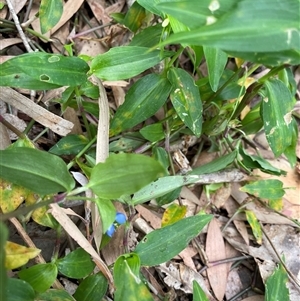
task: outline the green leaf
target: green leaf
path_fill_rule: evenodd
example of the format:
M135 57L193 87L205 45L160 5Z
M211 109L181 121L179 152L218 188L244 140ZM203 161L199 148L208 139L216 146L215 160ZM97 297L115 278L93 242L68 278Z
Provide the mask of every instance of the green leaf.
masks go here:
M58 54L50 54L42 52L34 52L17 56L3 63L0 68L1 86L19 87L37 90L57 88L59 86L74 86L82 84L88 79L86 74L89 68L86 62L77 57L68 57Z
M148 289L140 277L140 260L137 254L126 254L119 257L115 263L113 272L114 276L114 283L116 288L115 295L115 301L121 301L125 300L136 301L152 301L154 300Z
M294 102L293 97L288 89L283 82L277 79L271 79L265 82L266 92L266 97L263 98L262 105L262 114L266 136L269 144L275 156L277 157L283 153L292 143L292 139L294 130L292 120L293 120L292 113Z
M155 26L151 26L147 27L133 37L129 45L130 46L137 46L148 47L150 48L155 46L159 43L161 36L162 32L162 28L161 24L156 24Z
M91 71L98 77L103 80L118 80L127 79L137 75L159 63L164 57L171 55L171 53L163 52L163 53L159 50L150 51L150 49L146 47L130 46L123 46L119 47L112 48L107 52L103 54L99 55L92 60L91 67Z
M7 283L7 287L6 291L5 291L2 286L1 292L6 293L6 297L0 300L7 301L25 301L23 300L30 301L34 301L35 299L35 294L33 288L25 281L18 279L13 278L9 278Z
M102 273L100 273L93 275L89 276L82 281L79 285L76 291L73 296L78 301L96 301L103 300L101 299L105 296L108 286L108 282L106 278Z
M253 211L245 210L246 217L249 224L252 230L252 231L257 243L260 245L262 244L262 230L259 221L258 221L256 216L254 212Z
M250 184L248 184L240 188L240 190L248 193L260 198L271 200L277 200L282 198L285 193L284 189L283 188L283 184L281 181L274 179L270 179L266 180L262 180L256 181Z
M281 263L276 269L272 275L267 279L265 286L265 300L268 301L278 301L276 300L285 301L289 301L290 299L289 295L289 291L286 285L287 281L288 281L288 277L287 273L283 267Z
M150 200L164 195L173 191L178 188L188 184L190 184L186 179L186 177L180 176L166 176L168 177L163 177L152 183L151 183L144 187L140 190L135 193L132 199L131 204L134 205L140 204Z
M146 13L144 7L141 6L137 3L139 2L134 2L131 6L127 12L123 21L123 24L127 27L133 32L135 32L142 26L143 22L146 17Z
M37 264L31 267L24 270L21 270L18 274L19 278L26 281L32 286L34 290L41 293L47 291L54 282L57 276L57 268L55 264L53 263L47 263L45 264Z
M43 34L45 33L51 29L57 24L61 17L63 10L63 1L61 0L50 0L52 1L45 0L41 0L41 2L39 10L39 14L41 27L41 31Z
M219 49L207 46L204 46L203 48L208 70L208 75L209 81L211 88L214 92L216 92L219 86L219 82L222 75L227 62L227 54L222 51Z
M209 301L209 300L204 292L198 283L194 280L193 283L193 301Z
M79 153L89 142L89 141L85 136L81 135L69 135L67 136L62 138L48 151L51 153L57 155L75 155Z
M137 0L138 3L152 13L161 16L162 18L164 14L157 8L157 4L158 4L162 2L172 2L175 0Z
M130 88L125 97L125 101L118 109L111 122L110 129L110 136L115 135L140 123L153 115L163 106L167 99L171 90L171 86L168 80L155 74L150 74L140 79Z
M74 188L75 183L69 172L65 163L61 158L43 151L35 149L23 147L19 147L15 148L11 148L4 150L0 150L0 177L1 177L11 182L25 187L36 193L43 195L66 191L70 191Z
M266 160L258 156L248 154L243 148L239 148L239 153L242 157L243 159L242 163L245 167L250 169L250 170L258 168L262 171L269 174L276 175L286 175L286 171L277 168L272 165Z
M266 63L277 65L284 62L292 64L298 64L300 56L299 47L300 42L299 35L299 19L298 12L299 4L298 0L288 0L283 3L279 1L269 0L244 0L242 1L237 1L236 5L218 19L207 20L207 25L195 29L188 32L177 33L164 41L161 45L173 43L187 43L191 45L204 45L222 49L224 51L236 56L260 62L262 59Z
M60 273L70 278L78 279L83 278L84 278L90 274L93 270L95 266L94 262L92 261L91 257L86 251L81 248L76 249L76 250L71 252L63 258L62 259L58 259L56 262L57 267Z
M5 249L6 241L8 237L8 231L6 226L4 223L0 222L0 287L2 288L0 291L0 300L6 301L7 300L6 293L8 279L5 266L6 255L5 254Z
M153 231L146 235L143 239L137 246L134 252L138 254L143 266L152 266L160 264L171 259L186 248L191 239L198 235L205 225L212 219L213 215L197 215L183 219L171 225Z
M168 73L168 78L173 85L173 90L170 96L173 106L177 113L181 119L185 124L196 136L200 136L202 127L202 102L200 96L199 90L195 83L193 78L185 71L183 69L175 68L171 68Z
M52 301L75 301L75 300L67 291L60 289L50 289L45 292L37 295L37 299L35 300Z
M103 163L98 163L93 169L90 181L87 186L93 190L95 194L102 198L111 199L118 198L125 194L131 194L137 191L141 188L164 174L164 169L161 164L152 158L143 155L135 154L128 154L122 153L120 154L113 154Z
M143 127L140 131L141 135L146 139L151 142L155 142L163 139L165 135L164 136L164 131L163 127L161 123L156 123Z
M96 198L95 201L97 205L101 217L102 227L102 231L104 234L115 220L116 214L116 209L111 201L99 198Z
M211 173L218 171L223 169L232 163L235 159L237 155L237 151L236 150L226 155L220 157L216 159L211 162L198 167L194 169L190 172L187 174L192 175L199 175Z

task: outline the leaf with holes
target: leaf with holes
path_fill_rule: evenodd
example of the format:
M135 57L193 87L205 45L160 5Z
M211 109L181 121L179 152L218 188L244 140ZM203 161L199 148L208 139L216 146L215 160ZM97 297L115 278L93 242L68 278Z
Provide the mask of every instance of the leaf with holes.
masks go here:
M37 90L58 88L60 86L76 86L82 84L88 79L86 74L89 68L86 62L77 57L68 57L58 54L50 54L42 52L34 52L32 53L22 54L7 61L1 64L0 73L1 80L0 85L3 86L19 87Z
M173 86L173 90L170 96L173 106L180 118L184 123L196 136L200 136L202 127L202 102L200 96L199 90L195 83L193 78L185 71L183 69L175 68L171 68L168 73L168 78Z

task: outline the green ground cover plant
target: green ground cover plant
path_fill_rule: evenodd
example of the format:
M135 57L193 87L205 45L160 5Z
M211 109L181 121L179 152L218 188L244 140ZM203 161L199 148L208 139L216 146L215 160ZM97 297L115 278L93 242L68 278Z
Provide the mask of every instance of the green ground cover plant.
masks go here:
M276 158L284 154L292 167L297 163L296 150L298 127L293 115L296 87L292 71L300 60L299 0L280 1L268 0L187 1L137 0L125 14L113 14L114 20L132 32L133 36L129 44L112 48L105 53L94 57L73 54L72 44L65 45L65 54L56 54L39 51L19 55L0 64L0 86L40 91L66 87L58 103L63 112L68 106L80 111L87 134L62 136L50 150L38 150L26 135L22 134L15 143L0 152L0 177L14 189L21 189L22 193L35 200L18 209L20 203L9 204L3 201L0 228L1 300L90 300L101 300L110 290L115 301L130 300L148 301L154 300L147 283L140 273L142 267L154 266L169 261L187 247L190 241L198 235L214 216L204 208L194 216L184 218L178 213L171 223L146 235L133 250L123 253L109 269L95 252L108 244L116 229L122 224L129 229L130 221L112 205L119 201L129 213L138 205L156 199L159 206L173 202L179 195L181 188L186 185L207 184L205 175L209 174L215 179L224 172L235 170L239 178L257 169L272 175L285 175L284 171L273 166L258 153L254 155L247 152L244 145L251 143L249 136L263 129L270 147ZM76 233L80 248L59 259L56 253L51 262L36 264L28 268L24 268L28 260L37 256L38 250L26 248L26 260L13 262L15 255L23 252L17 246L9 245L7 228L3 222L14 216L25 216L34 210L36 223L61 231L62 227L70 234L73 230L64 227L64 215L57 204L77 200L91 201L101 220L100 238L95 239L95 250L85 246L86 240ZM171 145L184 135L205 138L210 150L219 152L220 158L192 170L176 172L171 157ZM280 180L256 180L245 184L242 190L256 197L269 200L267 206L276 209L285 192ZM117 81L135 79L125 95L125 102L114 111L108 111L107 98L101 81ZM288 291L285 285L288 277L283 260L265 285L265 300L274 300L274 290L280 291L280 300L288 300ZM54 0L49 6L42 0L39 13L42 32L46 32L57 23L62 12L62 1ZM52 288L59 274L78 280L80 284L73 296L63 290ZM258 242L263 238L259 223L251 211L245 211L247 219ZM193 301L210 300L196 281L193 287ZM102 122L106 117L109 122L98 128L86 120L87 113ZM144 123L160 110L164 118L150 124ZM188 57L191 64L190 70L185 70L179 61L182 56ZM260 68L268 68L268 73L256 80L253 74ZM18 269L17 278L7 278L6 269ZM205 59L209 75L204 76L198 67ZM228 68L228 62L236 60L237 68ZM222 177L213 184L225 182ZM96 264L100 271L93 273ZM77 178L73 172L81 173Z

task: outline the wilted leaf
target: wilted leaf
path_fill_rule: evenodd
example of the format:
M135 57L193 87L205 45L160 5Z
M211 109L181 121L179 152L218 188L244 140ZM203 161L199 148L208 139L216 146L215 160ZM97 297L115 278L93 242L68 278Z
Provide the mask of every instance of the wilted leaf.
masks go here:
M184 218L185 214L186 214L187 208L186 206L181 206L174 203L175 204L171 204L165 211L162 218L161 226L164 227L168 225L170 225Z
M252 230L253 234L256 239L256 242L261 245L262 243L262 232L261 227L254 212L247 210L245 210L246 217L249 224Z
M206 242L206 252L209 262L213 262L224 259L226 258L225 243L220 228L218 221L216 219L212 219L208 227ZM212 289L214 293L218 300L222 300L225 294L228 272L227 265L223 264L218 265L210 266L207 271L208 278Z
M41 251L40 249L26 247L9 241L7 241L6 244L5 248L6 256L6 268L9 269L15 269L24 265L31 259L37 256Z

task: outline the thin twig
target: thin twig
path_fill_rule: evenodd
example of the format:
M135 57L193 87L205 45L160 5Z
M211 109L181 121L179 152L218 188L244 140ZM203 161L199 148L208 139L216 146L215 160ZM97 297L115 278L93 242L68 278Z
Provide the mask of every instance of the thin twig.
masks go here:
M33 51L30 46L21 26L18 18L16 13L15 12L14 8L10 0L6 0L10 13L15 23L15 25L26 49L28 53L29 52L33 52Z

